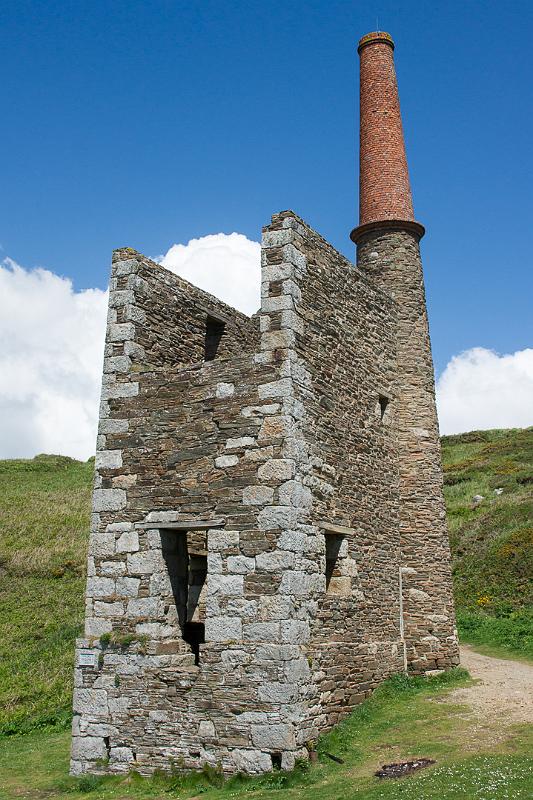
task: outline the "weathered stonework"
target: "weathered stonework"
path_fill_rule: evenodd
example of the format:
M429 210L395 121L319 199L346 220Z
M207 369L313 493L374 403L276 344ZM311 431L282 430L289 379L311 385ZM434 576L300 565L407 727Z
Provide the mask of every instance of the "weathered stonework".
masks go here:
M401 304L350 263L290 211L275 216L263 235L263 296L258 316L248 319L136 253L123 249L114 255L90 546L85 639L78 641L72 772L166 769L173 760L190 769L220 762L225 771L265 771L278 758L287 769L307 753L306 745L348 713L385 677L404 668L399 569L403 566L403 623L409 661L417 672L456 663L436 453L427 436L414 438L430 464L429 473L412 474L413 451L406 452L400 402L404 389L398 369L400 325L412 325L405 302ZM219 352L210 362L202 359L208 315L227 320ZM431 381L424 371L429 420L422 414L416 426L435 432ZM419 514L411 539L401 525ZM406 373L431 366L423 360ZM391 398L383 415L380 396ZM186 633L197 625L198 642ZM120 360L128 352L128 371ZM412 498L403 487L410 480ZM371 243L384 256L382 244Z
M358 266L354 266L291 211L276 214L263 232L260 311L250 319L129 248L116 251L113 258L88 561L85 636L76 645L72 773L137 770L144 774L176 765L189 770L219 764L226 773L291 769L318 735L342 719L387 676L407 669L420 673L458 663L445 522L432 367L416 224L400 223L358 232Z
M450 570L450 556L443 489L441 457L435 401L434 375L429 335L422 267L418 239L414 233L399 229L366 233L358 243L358 264L397 301L397 397L396 424L398 441L399 473L400 524L402 556L403 615L408 665L414 672L446 667L457 662L457 642Z

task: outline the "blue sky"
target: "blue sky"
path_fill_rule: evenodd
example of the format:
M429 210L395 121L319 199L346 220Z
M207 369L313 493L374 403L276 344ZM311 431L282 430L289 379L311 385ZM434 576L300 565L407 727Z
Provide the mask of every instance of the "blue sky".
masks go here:
M302 2L207 0L201 2L85 0L66 2L20 0L2 5L0 63L2 191L0 195L0 253L29 268L40 265L72 279L76 289L106 286L112 247L129 245L152 256L166 251L172 244L208 234L237 231L256 241L272 212L291 207L350 258L355 254L348 237L357 217L357 39L377 26L390 32L396 43L396 61L416 216L428 228L423 250L436 367L441 371L452 355L476 345L508 353L531 346L533 133L531 43L533 36L533 5L529 2Z

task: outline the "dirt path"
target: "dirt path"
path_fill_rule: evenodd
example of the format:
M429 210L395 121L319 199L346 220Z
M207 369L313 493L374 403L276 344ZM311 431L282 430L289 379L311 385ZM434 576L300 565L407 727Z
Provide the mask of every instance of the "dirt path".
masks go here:
M511 735L509 728L515 724L533 723L533 666L525 663L486 656L478 653L466 645L461 645L461 665L469 671L472 677L478 681L475 685L455 690L448 695L444 702L464 704L470 708L462 715L474 722L474 733L483 733L484 739L496 743L505 739Z

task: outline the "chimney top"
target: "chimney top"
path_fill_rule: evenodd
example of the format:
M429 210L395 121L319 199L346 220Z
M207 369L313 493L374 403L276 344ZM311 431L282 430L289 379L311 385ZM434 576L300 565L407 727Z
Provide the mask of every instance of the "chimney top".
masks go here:
M358 49L360 60L360 203L359 225L350 236L355 243L368 229L399 227L411 230L419 236L423 235L423 227L415 221L411 193L394 63L394 43L390 34L382 31L373 31L360 38Z
M361 38L358 44L358 52L360 53L362 48L368 45L379 43L388 44L394 51L394 42L389 33L382 31L375 31L367 34Z

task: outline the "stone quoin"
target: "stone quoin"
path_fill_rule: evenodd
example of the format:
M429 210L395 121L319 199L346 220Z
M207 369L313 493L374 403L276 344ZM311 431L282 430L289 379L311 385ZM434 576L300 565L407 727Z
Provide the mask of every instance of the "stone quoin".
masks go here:
M128 247L113 254L88 562L85 635L77 641L71 773L201 769L206 763L230 773L291 769L298 758L306 758L317 737L348 715L384 678L402 671L418 674L457 665L458 657L431 354L419 243L424 230L413 214L393 58L394 43L388 33L374 32L360 40L361 77L360 224L350 235L357 246L357 265L350 263L291 210L277 213L263 230L261 307L250 319Z

